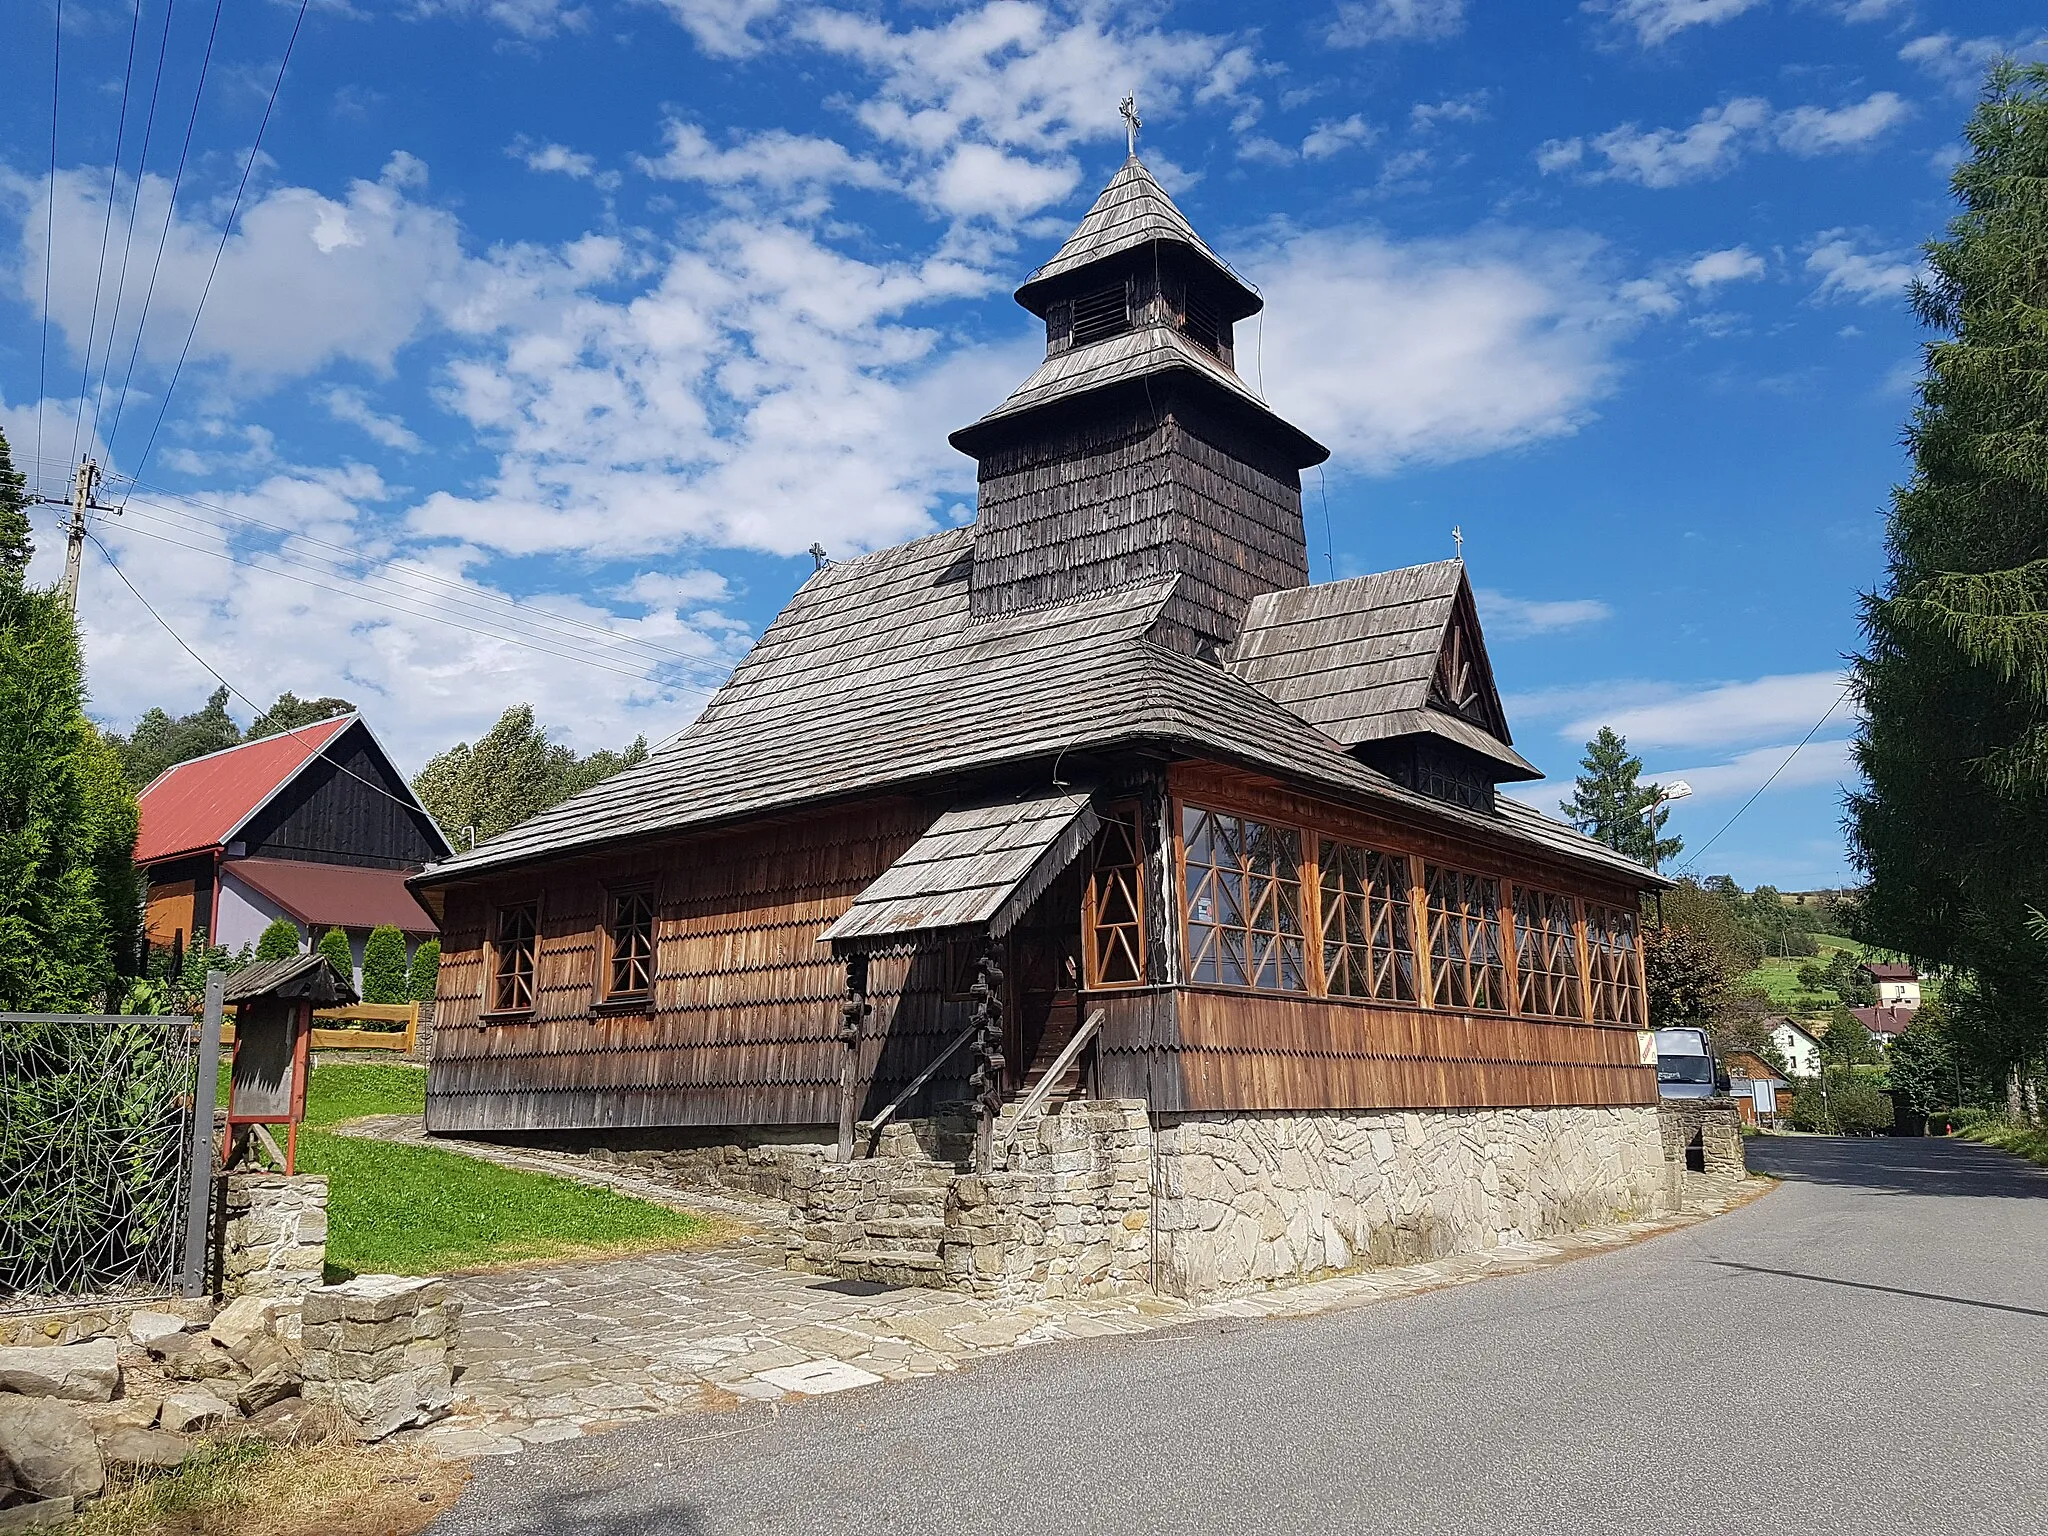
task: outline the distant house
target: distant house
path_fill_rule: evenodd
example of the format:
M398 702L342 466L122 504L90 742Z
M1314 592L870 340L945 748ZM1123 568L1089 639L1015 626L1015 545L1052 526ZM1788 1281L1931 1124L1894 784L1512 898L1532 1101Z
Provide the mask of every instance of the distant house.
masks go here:
M1911 1025L1916 1011L1916 1007L1876 1005L1856 1008L1849 1010L1868 1030L1882 1048L1889 1049L1891 1043Z
M1878 1005L1885 1008L1908 1011L1918 1008L1921 1003L1921 984L1915 966L1903 963L1865 963L1857 973L1876 989Z
M228 950L254 943L268 924L281 917L298 927L303 947L334 926L349 934L359 982L363 943L372 928L388 924L407 934L409 950L438 928L407 889L405 877L453 850L361 716L349 714L177 764L153 780L139 795L140 825L136 858L147 880L146 933L152 947L184 949L198 930Z
M1820 1045L1818 1039L1789 1018L1781 1017L1772 1021L1772 1039L1793 1078L1818 1077L1820 1070Z
M1728 1053L1723 1063L1728 1077L1730 1095L1736 1102L1739 1114L1744 1123L1760 1125L1774 1124L1784 1111L1778 1097L1792 1085L1760 1056L1747 1050L1733 1050Z

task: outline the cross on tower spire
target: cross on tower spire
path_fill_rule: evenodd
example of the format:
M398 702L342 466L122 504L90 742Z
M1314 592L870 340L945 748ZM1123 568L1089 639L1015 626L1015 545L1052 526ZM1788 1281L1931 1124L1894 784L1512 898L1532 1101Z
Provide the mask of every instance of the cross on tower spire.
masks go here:
M1142 122L1135 107L1135 96L1127 94L1119 103L1119 111L1126 123L1128 151L1131 157L1136 157L1137 135Z

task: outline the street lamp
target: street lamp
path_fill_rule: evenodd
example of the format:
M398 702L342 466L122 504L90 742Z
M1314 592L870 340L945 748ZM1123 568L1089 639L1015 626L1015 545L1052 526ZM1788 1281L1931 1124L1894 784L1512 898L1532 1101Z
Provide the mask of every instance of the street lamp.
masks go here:
M1649 803L1645 812L1648 825L1652 872L1658 872L1657 831L1657 813L1660 807L1691 796L1694 792L1689 784L1681 779L1666 785L1653 785L1654 797Z

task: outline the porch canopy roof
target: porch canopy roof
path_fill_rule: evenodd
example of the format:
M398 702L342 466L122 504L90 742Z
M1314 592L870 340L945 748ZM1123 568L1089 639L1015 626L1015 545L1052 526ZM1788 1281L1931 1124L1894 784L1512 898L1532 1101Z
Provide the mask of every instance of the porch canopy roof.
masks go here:
M1093 839L1100 827L1087 792L1065 787L996 802L957 806L941 814L924 834L856 898L851 907L819 936L837 955L879 948L919 933L984 927L995 938L1007 933L1036 899Z

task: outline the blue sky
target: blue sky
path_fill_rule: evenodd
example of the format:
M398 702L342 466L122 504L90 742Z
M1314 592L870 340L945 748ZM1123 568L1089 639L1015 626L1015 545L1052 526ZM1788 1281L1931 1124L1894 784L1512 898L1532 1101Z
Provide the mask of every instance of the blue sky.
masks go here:
M1553 777L1531 797L1552 809L1586 736L1602 722L1699 792L1673 816L1708 870L1796 889L1848 879L1839 825L1849 705L1731 828L1727 821L1839 696L1861 591L1874 585L1920 338L1901 298L1923 242L1950 216L1946 179L1985 63L2045 44L2032 8L1963 0L1342 0L1291 7L1019 3L868 5L797 0L314 0L224 247L219 242L299 7L227 0L194 111L213 2L64 3L53 198L49 152L54 3L40 0L9 32L22 71L0 110L0 417L20 464L52 495L88 445L114 472L99 536L182 638L250 695L345 693L412 766L523 699L580 748L672 735L810 569L813 540L844 556L971 517L973 470L944 437L1004 397L1043 347L1008 293L1062 238L1122 158L1118 97L1137 93L1145 156L1204 235L1263 289L1269 308L1238 337L1247 379L1335 451L1304 497L1318 580L1447 556L1460 527L1519 746ZM153 703L194 708L213 685L94 555L82 599L96 711L122 724ZM44 516L37 575L55 579L62 549Z

